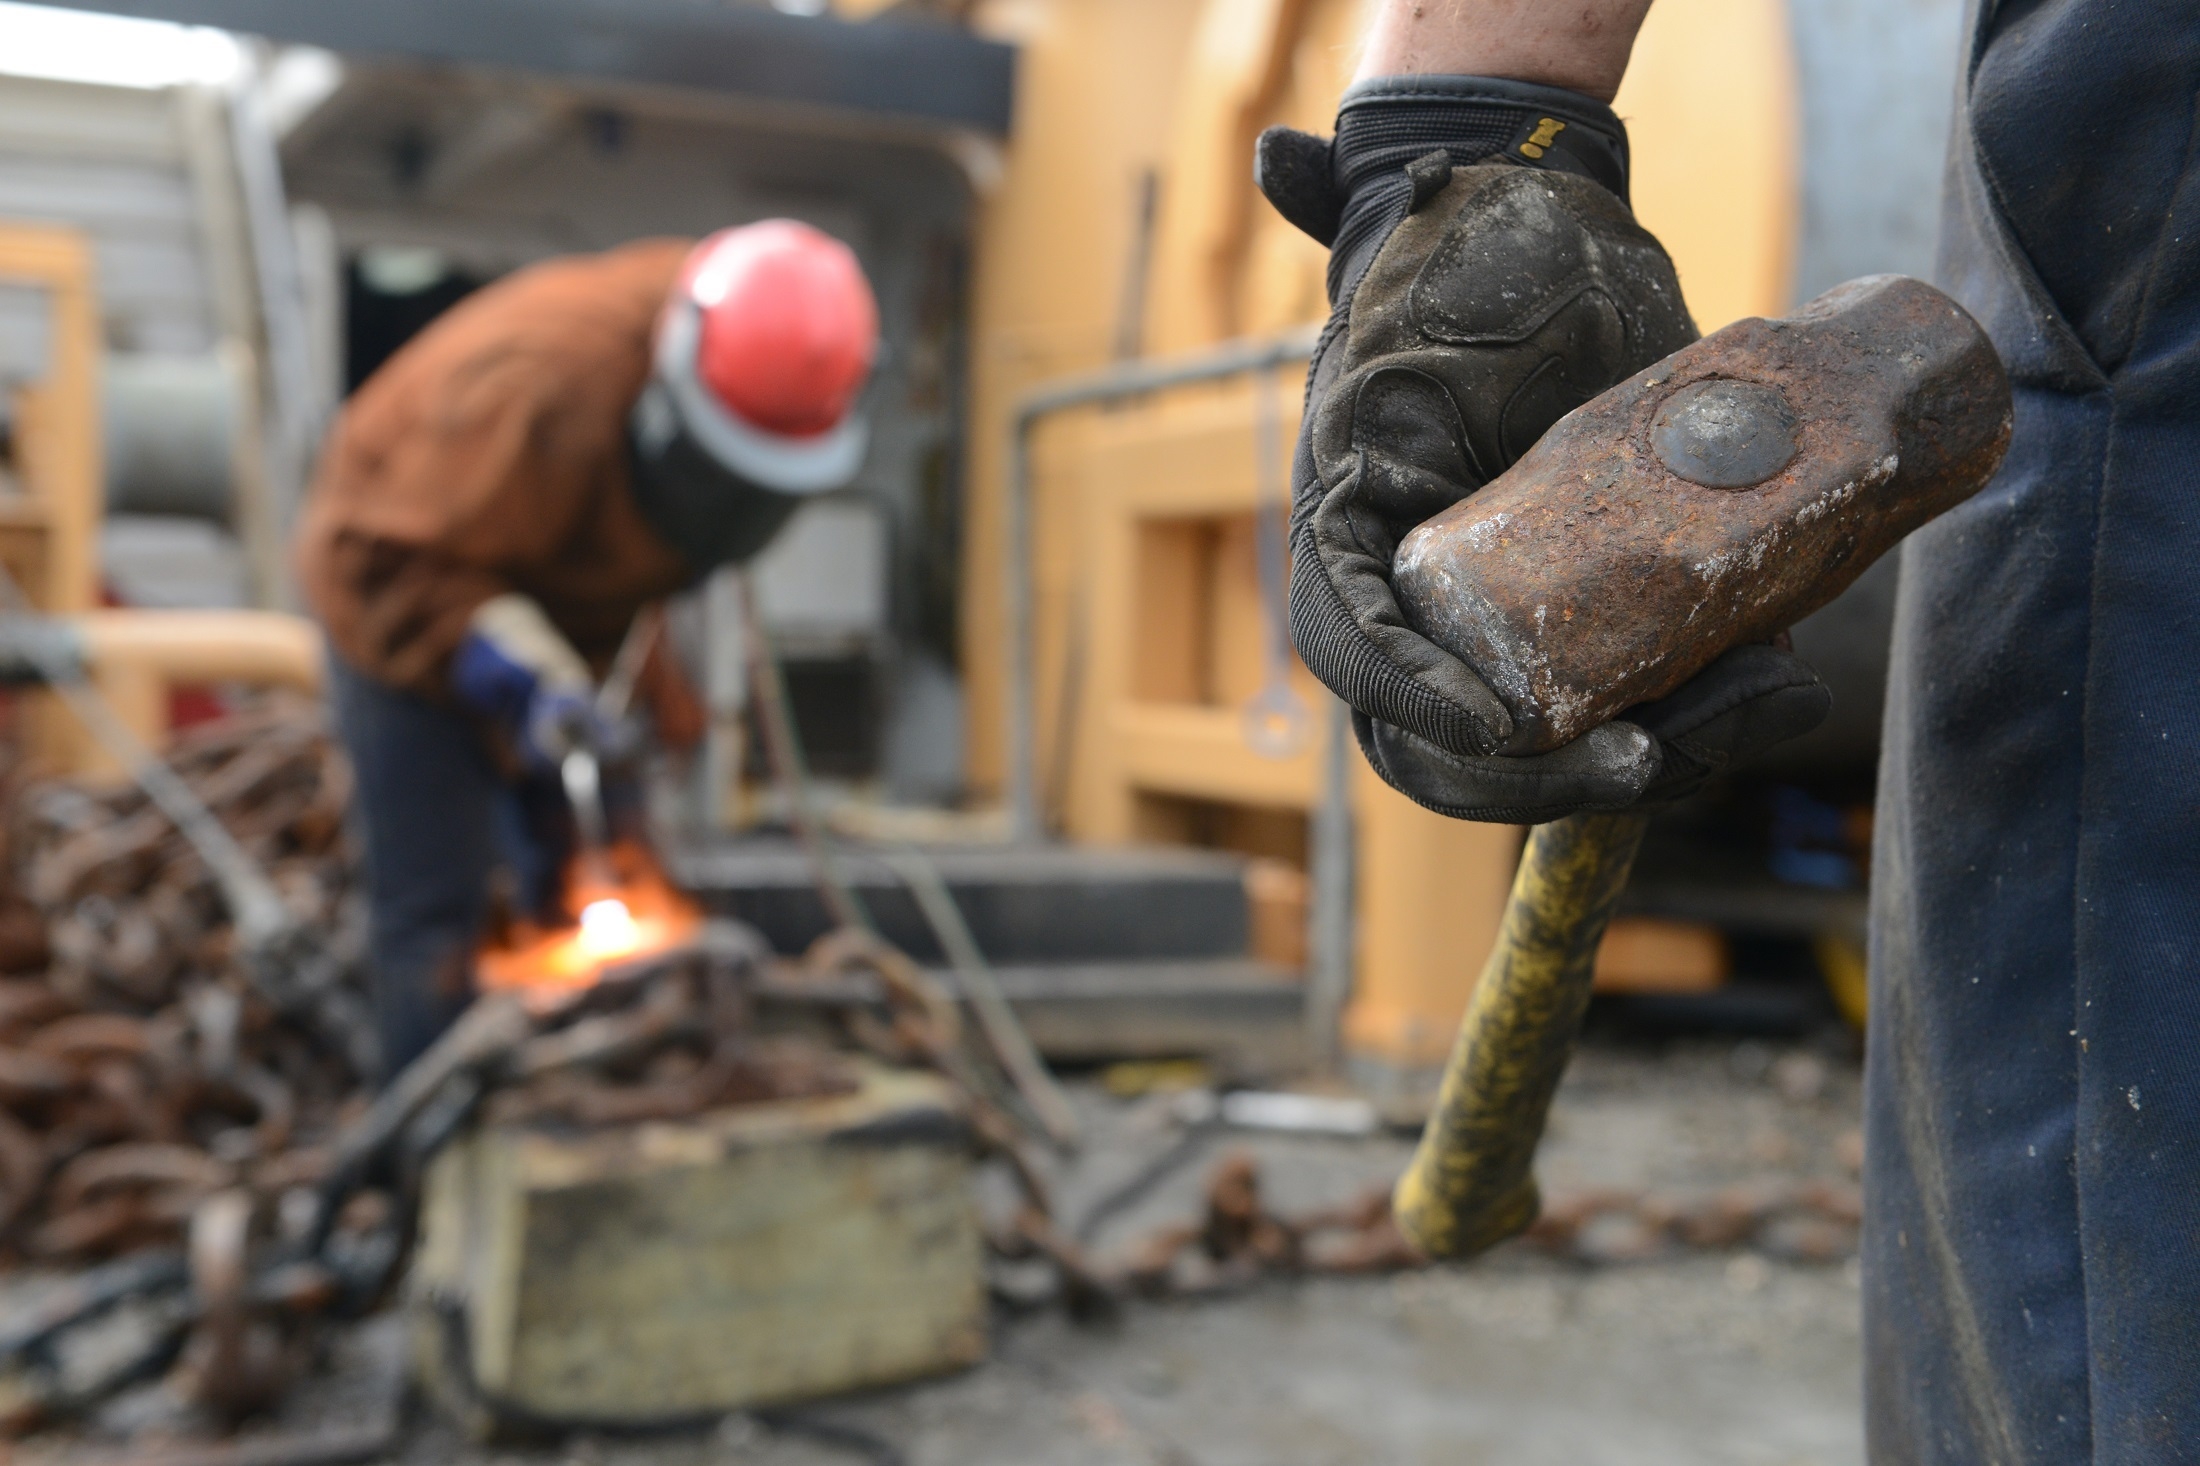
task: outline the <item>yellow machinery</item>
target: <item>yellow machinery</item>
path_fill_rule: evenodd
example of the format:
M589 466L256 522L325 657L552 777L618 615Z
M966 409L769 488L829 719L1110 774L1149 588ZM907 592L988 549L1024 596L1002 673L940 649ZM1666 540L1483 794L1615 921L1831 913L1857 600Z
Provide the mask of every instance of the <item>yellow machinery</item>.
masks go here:
M1027 817L1083 842L1200 842L1320 867L1324 800L1348 844L1353 902L1343 1057L1365 1081L1416 1088L1441 1062L1493 937L1519 853L1519 831L1443 820L1381 786L1355 753L1333 758L1334 702L1294 661L1275 667L1276 595L1259 568L1260 513L1278 513L1303 382L1303 340L1325 315L1324 252L1271 213L1249 179L1252 139L1274 122L1326 132L1353 67L1363 5L1347 0L1026 0L988 8L990 27L1021 45L1019 117L1001 180L983 211L976 282L964 619L974 778L1027 806ZM1787 306L1799 207L1796 81L1780 0L1665 0L1652 11L1617 106L1633 132L1636 212L1668 244L1703 329ZM1700 989L1724 977L1718 934L1680 923L1617 922L1598 972L1603 985ZM1313 952L1318 1010L1323 956L1319 922ZM1261 719L1279 703L1303 716Z
M101 608L97 548L103 505L99 412L100 334L92 256L86 240L75 230L0 223L0 297L11 309L13 356L0 389L8 394L9 443L0 470L0 559L35 609L64 619L91 677L133 733L155 747L166 734L170 687L186 684L248 683L317 691L322 675L318 632L300 617L265 611L155 611ZM33 709L28 732L31 750L43 766L63 772L117 772L62 708L41 696Z
M1354 891L1349 923L1333 910L1311 954L1319 999L1351 995L1340 1022L1346 1056L1368 1071L1413 1076L1437 1067L1494 934L1520 841L1518 831L1444 821L1391 793L1334 740L1335 704L1277 645L1277 566L1261 571L1262 514L1279 510L1298 409L1301 343L1325 313L1322 252L1270 212L1248 177L1252 139L1271 122L1326 130L1352 69L1365 0L987 0L966 8L974 26L1018 45L1017 119L1005 151L974 135L956 155L983 195L972 284L962 620L972 783L1018 797L1030 821L1082 842L1161 841L1217 845L1271 858L1255 924L1284 958L1306 891ZM195 617L95 610L99 493L95 286L82 240L62 230L0 228L0 278L51 298L52 352L39 371L10 389L19 407L14 491L0 498L0 553L44 609L76 617L97 678L140 733L156 737L173 681L318 682L318 642L304 622L254 612ZM1796 83L1781 0L1660 0L1618 104L1633 129L1637 212L1672 248L1703 327L1786 306L1798 210ZM1700 986L1719 981L1724 954L1708 929L1636 922L1615 926L1599 972L1606 983ZM66 766L92 761L72 727L41 714L41 750ZM1207 365L1173 386L1153 367L1189 358ZM1121 391L1126 362L1144 363L1149 385ZM1087 390L1048 392L1069 377Z

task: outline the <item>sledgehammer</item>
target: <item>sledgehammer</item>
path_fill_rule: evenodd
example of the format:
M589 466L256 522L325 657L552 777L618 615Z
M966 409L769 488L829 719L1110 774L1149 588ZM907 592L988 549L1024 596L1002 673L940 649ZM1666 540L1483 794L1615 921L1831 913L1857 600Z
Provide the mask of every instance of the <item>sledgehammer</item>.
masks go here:
M1978 325L1950 298L1917 280L1881 275L1837 287L1784 320L1744 319L1678 352L1564 417L1510 471L1408 535L1394 559L1394 590L1409 621L1484 677L1515 719L1514 754L1548 751L1633 706L1667 695L1729 648L1771 638L1832 599L1905 535L1980 490L1999 465L2011 430L2011 392L2000 360ZM1468 1257L1528 1228L1540 1208L1532 1158L1588 1003L1595 954L1647 826L1643 814L1579 813L1532 830L1495 946L1474 992L1423 1138L1393 1197L1403 1235L1432 1257Z

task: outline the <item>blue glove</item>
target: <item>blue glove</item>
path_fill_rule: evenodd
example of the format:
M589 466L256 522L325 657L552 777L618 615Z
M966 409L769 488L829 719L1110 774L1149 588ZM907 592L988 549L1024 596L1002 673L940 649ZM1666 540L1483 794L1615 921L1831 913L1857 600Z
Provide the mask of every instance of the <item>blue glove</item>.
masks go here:
M449 685L459 702L507 732L529 769L551 771L573 749L585 747L604 752L620 741L596 713L588 667L533 600L511 593L486 602L474 614L467 634L453 655Z

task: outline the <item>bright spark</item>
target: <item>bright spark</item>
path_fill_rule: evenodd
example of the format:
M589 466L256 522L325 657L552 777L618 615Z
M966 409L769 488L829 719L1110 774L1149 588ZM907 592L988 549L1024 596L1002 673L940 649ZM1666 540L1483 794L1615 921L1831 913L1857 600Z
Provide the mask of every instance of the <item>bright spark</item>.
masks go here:
M617 957L634 951L642 941L639 926L626 903L620 899L608 898L590 902L581 911L579 921L579 947L585 955L594 959Z

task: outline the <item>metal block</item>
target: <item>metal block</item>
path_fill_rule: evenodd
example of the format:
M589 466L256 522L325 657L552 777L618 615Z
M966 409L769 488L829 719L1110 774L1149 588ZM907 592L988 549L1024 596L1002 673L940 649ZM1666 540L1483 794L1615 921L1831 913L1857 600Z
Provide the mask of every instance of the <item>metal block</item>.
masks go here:
M961 1368L986 1353L986 1299L966 1131L949 1087L931 1074L869 1069L859 1091L845 1096L742 1107L691 1119L573 1133L510 1124L480 1129L448 1147L429 1170L414 1287L424 1383L474 1423L634 1424L692 1417L868 1387Z
M1980 490L1999 464L2011 433L2011 393L2003 366L1982 329L1947 295L1908 277L1876 276L1835 288L1783 320L1743 320L1676 353L1570 413L1502 476L1408 534L1397 548L1393 582L1407 622L1484 677L1511 720L1493 754L1547 753L1632 706L1666 696L1732 646L1768 640L1829 602L1906 534Z

